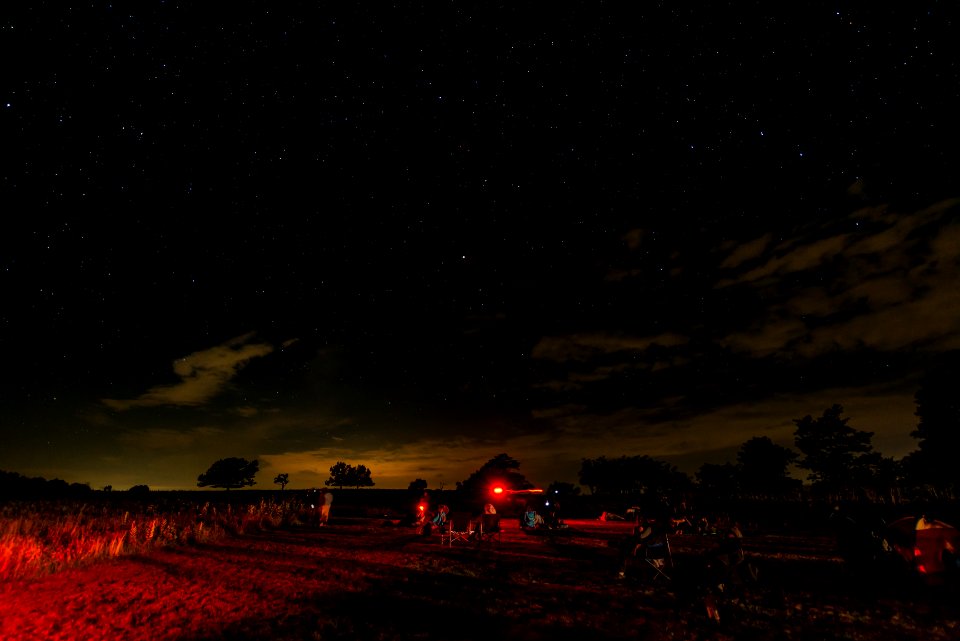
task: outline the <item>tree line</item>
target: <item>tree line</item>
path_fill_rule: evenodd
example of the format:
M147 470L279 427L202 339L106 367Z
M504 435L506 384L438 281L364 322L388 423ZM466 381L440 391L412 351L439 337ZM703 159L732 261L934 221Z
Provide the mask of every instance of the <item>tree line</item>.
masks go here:
M197 487L223 488L227 490L248 487L256 484L255 477L259 470L259 461L236 457L216 460L206 472L199 475L197 481ZM324 483L328 486L357 488L375 486L371 470L362 464L354 465L339 461L329 468L330 476ZM274 479L274 483L281 486L282 491L290 481L288 473L280 473Z
M794 420L794 449L776 444L766 436L751 437L739 447L735 463L704 463L692 478L666 462L643 455L582 459L578 482L594 495L619 496L697 491L708 496L751 499L788 499L801 497L805 491L828 499L855 499L888 502L919 499L951 500L960 496L960 467L953 459L960 445L960 399L949 368L936 368L925 377L915 395L917 427L909 434L918 441L917 449L899 460L884 457L871 446L874 433L853 428L839 403L825 409L819 417L806 416ZM494 482L518 491L534 487L519 471L520 463L505 453L493 457L456 487L461 496L481 496ZM80 496L92 491L88 484L70 483L57 479L30 478L0 470L0 496ZM217 460L197 480L197 487L236 489L255 485L260 461L234 457ZM342 489L375 486L370 468L339 461L330 467L325 485ZM553 481L547 492L568 495L579 494L580 488L566 481ZM807 485L789 474L793 464L806 472ZM273 481L283 490L290 481L288 473L278 474ZM417 478L409 485L410 490L426 491L427 481ZM147 485L135 485L127 491L135 494L150 491Z
M623 456L616 458L583 459L579 475L580 483L595 495L629 495L697 490L707 496L763 500L800 498L806 490L814 497L836 500L858 500L895 503L914 500L952 500L960 496L960 466L953 460L960 445L960 397L947 369L939 368L926 376L915 396L917 428L910 433L917 441L917 449L899 460L883 456L872 447L873 432L855 429L839 404L826 408L818 418L808 415L794 420L794 449L776 444L766 436L752 437L739 447L735 463L703 464L692 479L669 464L646 456ZM805 471L808 485L790 475L792 464Z

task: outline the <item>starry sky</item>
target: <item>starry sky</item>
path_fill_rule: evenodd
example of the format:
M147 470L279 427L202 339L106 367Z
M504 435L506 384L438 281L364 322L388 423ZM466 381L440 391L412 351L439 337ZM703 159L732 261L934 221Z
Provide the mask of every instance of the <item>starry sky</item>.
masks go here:
M913 395L925 370L960 349L960 160L955 129L960 100L954 17L945 2L914 2L892 11L833 2L802 5L575 2L563 6L524 2L232 3L227 11L204 2L152 2L19 6L0 17L5 69L0 88L2 231L0 235L0 470L102 486L189 489L215 459L235 456L262 461L257 488L271 488L274 475L288 472L294 489L321 485L336 461L367 465L378 488L404 488L416 477L449 489L502 451L514 457L533 483L575 482L583 457L650 455L692 474L703 463L732 462L741 443L756 435L792 446L793 420L840 403L853 428L875 432L873 446L896 459L916 448Z

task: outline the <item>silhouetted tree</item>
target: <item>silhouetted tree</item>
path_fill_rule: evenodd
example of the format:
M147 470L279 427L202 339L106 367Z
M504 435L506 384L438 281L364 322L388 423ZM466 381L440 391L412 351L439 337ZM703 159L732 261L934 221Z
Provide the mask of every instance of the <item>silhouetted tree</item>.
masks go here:
M506 488L516 490L531 489L535 487L519 471L520 463L505 453L501 453L489 460L464 481L457 483L457 491L468 501L474 503L481 503L488 499L489 493L494 485L500 485Z
M75 488L64 480L58 479L47 480L42 477L35 477L29 478L13 472L0 471L0 497L15 497L19 498L38 497L54 497L59 498L74 495L90 489L88 485L81 488Z
M69 489L69 495L73 497L77 497L87 495L93 491L88 483L79 483L75 482L70 484Z
M141 495L149 493L150 489L148 485L142 484L138 484L140 485L135 485L128 489L128 493L137 495Z
M362 465L353 466L341 461L340 461L330 468L330 476L324 483L329 486L336 486L341 489L345 486L358 488L361 487L367 487L375 485L371 477L371 472L366 466Z
M70 486L66 481L55 477L47 482L47 487L51 494L55 496L66 496L69 494Z
M281 492L286 488L285 487L289 482L289 475L286 473L282 473L275 476L274 483L281 486Z
M577 485L568 482L554 481L547 487L547 494L551 496L555 496L559 498L577 496L581 494L581 488Z
M795 433L795 444L804 456L798 463L800 467L809 471L808 477L814 485L829 492L842 492L856 486L857 481L850 482L852 477L862 479L862 472L869 460L862 457L872 451L871 439L874 433L852 429L847 425L849 418L841 418L843 407L835 403L833 406L825 410L820 418L814 419L809 415L793 421L797 427Z
M901 489L904 484L904 467L902 462L883 456L878 452L871 452L860 457L857 467L852 472L852 479L863 492L863 497L871 502L879 502L897 504L902 500Z
M727 498L737 495L739 491L739 467L729 463L721 464L703 463L695 475L702 493L712 498Z
M737 456L739 481L741 493L748 496L769 498L780 497L796 487L795 479L789 478L788 466L795 462L799 456L791 449L775 444L768 436L752 437L742 444Z
M220 459L211 465L208 471L198 476L197 487L205 487L224 488L228 491L233 488L239 488L255 485L254 477L259 470L259 460L248 461L244 458L230 457L232 458Z
M960 367L955 356L948 361L935 367L923 379L915 397L916 408L915 414L919 419L917 427L911 434L918 442L918 450L912 457L911 471L916 475L915 482L931 485L936 493L945 492L952 496L960 492L960 469L955 460L956 454L960 449L960 385L959 381Z
M408 490L419 492L422 492L427 489L428 484L426 480L418 478L413 481L411 481L408 487Z
M586 458L582 459L579 474L579 483L587 487L592 495L596 495L604 489L611 487L616 483L613 478L614 468L606 458L605 456L601 456L596 459L590 459Z
M644 455L631 457L623 456L616 459L608 459L602 456L597 459L583 459L580 474L580 483L590 488L592 494L608 495L669 494L686 489L690 483L689 478L667 463Z
M356 466L348 466L348 472L347 477L348 481L347 485L356 488L373 486L375 484L371 476L371 472L365 465L359 464Z
M350 466L346 463L342 461L338 461L337 463L329 468L330 477L323 483L328 486L336 486L341 489L345 485L350 486Z

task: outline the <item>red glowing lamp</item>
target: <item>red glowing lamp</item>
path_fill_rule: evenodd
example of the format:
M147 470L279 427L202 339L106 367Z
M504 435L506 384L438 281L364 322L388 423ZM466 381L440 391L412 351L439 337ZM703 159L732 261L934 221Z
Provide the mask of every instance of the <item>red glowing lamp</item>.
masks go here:
M496 486L492 488L492 493L498 496L505 495L516 495L537 494L541 494L545 491L539 488L515 490L511 489L507 489L501 486Z

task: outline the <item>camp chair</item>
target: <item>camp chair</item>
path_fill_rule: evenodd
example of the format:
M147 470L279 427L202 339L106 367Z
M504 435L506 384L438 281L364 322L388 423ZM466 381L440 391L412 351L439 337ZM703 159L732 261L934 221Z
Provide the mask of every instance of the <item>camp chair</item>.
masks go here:
M671 578L668 572L672 573L673 563L669 539L669 535L665 534L644 544L643 549L643 559L646 564L654 570L653 581L662 578L669 581Z
M500 543L501 535L500 514L483 514L480 518L477 534L477 538L478 542L482 542L486 540L495 540Z
M468 513L464 512L452 512L447 517L445 530L441 532L441 544L446 544L451 547L454 542L460 542L469 543L474 532L474 528L472 516Z

